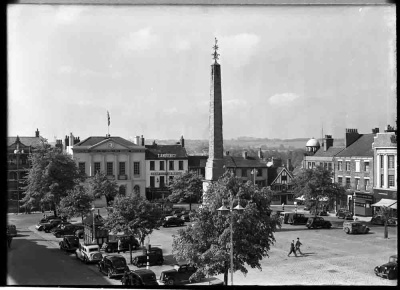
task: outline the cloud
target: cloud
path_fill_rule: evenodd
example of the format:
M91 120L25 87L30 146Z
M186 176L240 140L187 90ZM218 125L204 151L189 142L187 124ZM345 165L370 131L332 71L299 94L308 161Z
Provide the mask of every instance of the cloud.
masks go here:
M175 44L175 49L178 51L182 51L187 50L191 48L191 43L187 40L179 39L181 40L177 40Z
M219 38L218 44L220 49L221 58L225 60L231 64L236 67L240 67L249 63L252 57L256 54L258 45L260 41L260 37L255 34L242 33L232 36L228 36Z
M72 23L77 20L81 15L83 11L87 10L87 8L82 6L58 6L55 15L55 19L57 23L62 24L68 24Z
M281 94L276 94L269 98L269 103L273 105L287 105L291 103L293 101L299 98L299 96L293 93L283 93Z
M72 67L68 65L64 65L60 67L59 67L57 71L60 74L71 74L76 72L76 70Z
M147 50L152 47L152 46L158 42L158 36L154 34L152 34L151 29L149 26L148 28L144 28L135 32L131 33L126 37L119 40L119 45L123 50L128 51L143 51Z

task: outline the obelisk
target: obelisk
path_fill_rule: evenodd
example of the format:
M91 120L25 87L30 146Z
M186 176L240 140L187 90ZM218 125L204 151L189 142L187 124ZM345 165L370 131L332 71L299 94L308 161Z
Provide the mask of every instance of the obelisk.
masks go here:
M213 47L214 51L212 55L214 61L211 67L210 103L209 112L209 156L206 164L205 173L205 179L203 183L203 191L206 193L209 183L218 180L219 177L223 175L224 171L223 148L223 133L222 128L223 124L222 113L222 102L221 79L221 71L220 64L217 62L219 54L217 52L218 48L217 44L217 40L215 37L215 44Z

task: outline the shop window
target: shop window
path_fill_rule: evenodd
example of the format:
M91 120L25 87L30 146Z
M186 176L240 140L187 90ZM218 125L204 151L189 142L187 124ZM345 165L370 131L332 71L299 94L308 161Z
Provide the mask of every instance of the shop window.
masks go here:
M278 195L273 195L272 198L273 201L280 201L280 196Z
M160 164L160 171L164 171L165 169L165 165L164 161L160 161L159 166Z
M150 187L153 188L155 187L155 177L154 176L150 176Z
M294 201L294 195L293 194L289 194L287 195L288 201Z
M155 170L155 161L150 161L150 170L153 171Z

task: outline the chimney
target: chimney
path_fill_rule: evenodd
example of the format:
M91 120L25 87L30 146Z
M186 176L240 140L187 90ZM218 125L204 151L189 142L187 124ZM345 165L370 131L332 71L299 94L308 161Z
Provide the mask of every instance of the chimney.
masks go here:
M140 136L135 136L134 139L134 143L137 145L141 144L140 143Z
M65 139L65 148L66 150L67 146L69 146L69 138L66 134Z
M142 134L140 140L141 138L141 146L145 146L145 140L143 136Z
M38 128L35 132L35 137L39 137L39 131Z
M183 148L184 148L184 141L183 134L180 139L180 143Z
M324 149L324 151L326 151L331 147L333 146L333 142L334 140L331 135L325 135L324 144L323 143Z
M375 134L379 133L379 128L373 128L372 131L373 134Z
M360 136L357 129L347 129L346 127L345 141L345 145L346 149L348 147L356 141Z
M263 158L263 154L261 148L259 148L258 155L258 156L261 160Z
M243 153L242 154L244 159L247 159L247 151L243 151Z
M394 132L395 130L393 129L395 128L389 125L388 124L385 128L384 132L386 133L390 132Z
M74 145L80 142L80 138L78 137L74 137L74 142L73 143Z
M287 166L286 166L289 171L291 167L291 159L287 159Z

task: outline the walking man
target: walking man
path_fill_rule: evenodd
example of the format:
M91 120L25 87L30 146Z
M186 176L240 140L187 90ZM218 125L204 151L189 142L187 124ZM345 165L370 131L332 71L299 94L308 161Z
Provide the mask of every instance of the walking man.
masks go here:
M118 239L118 245L117 243L118 247L118 253L119 255L120 251L122 251L122 244L121 239Z
M301 255L305 255L301 252L300 247L302 244L299 239L298 237L295 245L295 251L298 251Z
M297 256L295 248L294 240L293 239L290 247L290 252L288 254L288 258L290 254L293 253L294 253L297 258Z

